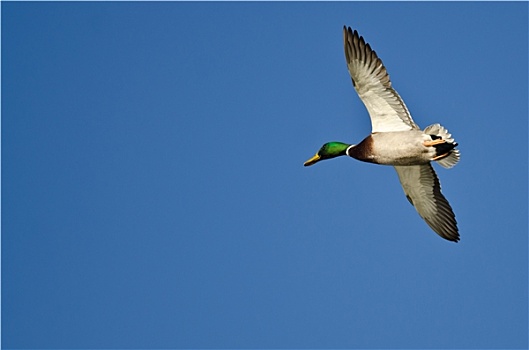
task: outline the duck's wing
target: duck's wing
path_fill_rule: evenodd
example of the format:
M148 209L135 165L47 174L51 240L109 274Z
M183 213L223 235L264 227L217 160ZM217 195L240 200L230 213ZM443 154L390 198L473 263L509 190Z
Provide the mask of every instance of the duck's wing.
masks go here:
M395 166L398 176L407 198L416 209L419 214L434 231L441 237L454 242L459 241L459 236L457 224L452 208L441 192L441 185L431 164L407 166Z
M379 132L402 131L420 128L414 122L405 104L396 91L392 88L390 79L385 67L377 55L357 32L344 26L343 30L344 46L347 65L354 86L360 98L366 107L370 116L372 125L372 132Z

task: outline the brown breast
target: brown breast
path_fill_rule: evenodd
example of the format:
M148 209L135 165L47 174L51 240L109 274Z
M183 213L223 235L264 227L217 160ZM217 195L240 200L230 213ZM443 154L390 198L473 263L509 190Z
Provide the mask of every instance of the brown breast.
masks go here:
M369 135L357 145L350 147L347 151L347 155L358 160L372 163L376 163L373 153L373 139L371 135Z

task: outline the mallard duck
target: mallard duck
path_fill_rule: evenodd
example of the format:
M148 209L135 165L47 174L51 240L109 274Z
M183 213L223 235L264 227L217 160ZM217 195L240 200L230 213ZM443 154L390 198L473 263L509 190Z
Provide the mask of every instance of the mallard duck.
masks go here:
M323 145L315 155L303 164L308 167L320 161L346 155L361 161L384 165L391 165L395 168L407 199L416 209L419 214L436 233L443 238L455 242L459 241L459 234L456 220L452 208L442 193L440 183L431 163L433 161L446 168L452 168L460 159L460 153L456 146L458 145L447 130L439 124L430 125L422 131L412 118L403 100L393 88L387 71L379 57L356 31L344 26L343 36L346 61L353 85L369 114L372 126L372 133L357 145L338 142L329 142Z

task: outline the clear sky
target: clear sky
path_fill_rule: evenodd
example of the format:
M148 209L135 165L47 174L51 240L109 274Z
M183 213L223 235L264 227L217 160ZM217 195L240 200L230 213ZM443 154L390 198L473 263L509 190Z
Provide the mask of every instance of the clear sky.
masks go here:
M528 3L421 3L320 2L310 3L177 3L64 3L2 3L2 347L13 348L528 348ZM463 159L450 171L435 165L445 194L456 213L462 240L457 244L441 239L424 223L406 199L394 169L342 157L306 168L302 165L326 141L360 142L371 130L370 120L350 81L343 52L342 25L356 28L381 57L395 86L421 128L440 121L458 141Z

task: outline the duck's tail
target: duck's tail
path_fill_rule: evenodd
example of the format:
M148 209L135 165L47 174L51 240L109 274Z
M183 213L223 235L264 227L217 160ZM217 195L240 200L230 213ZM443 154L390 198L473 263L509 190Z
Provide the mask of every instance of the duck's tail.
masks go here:
M438 155L435 160L442 166L446 168L450 168L454 166L459 162L460 158L460 154L459 150L455 148L458 144L452 137L448 130L439 124L434 124L429 126L424 129L424 133L429 135L436 136L432 138L440 138L446 142L434 146Z

